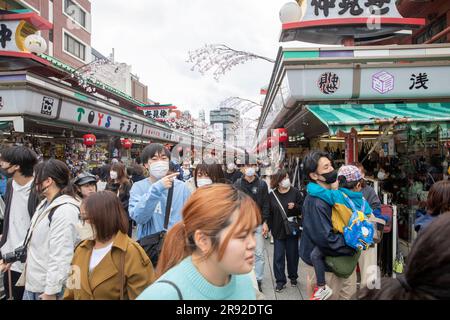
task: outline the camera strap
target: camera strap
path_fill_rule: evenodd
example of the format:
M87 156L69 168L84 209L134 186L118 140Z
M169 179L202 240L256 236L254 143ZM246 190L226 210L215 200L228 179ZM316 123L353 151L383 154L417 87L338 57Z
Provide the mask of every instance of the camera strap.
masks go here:
M36 220L34 224L28 229L24 242L23 247L26 248L27 248L31 240L33 232L36 227L45 217L49 215L52 210L48 210L49 206L50 208L51 202L46 208Z

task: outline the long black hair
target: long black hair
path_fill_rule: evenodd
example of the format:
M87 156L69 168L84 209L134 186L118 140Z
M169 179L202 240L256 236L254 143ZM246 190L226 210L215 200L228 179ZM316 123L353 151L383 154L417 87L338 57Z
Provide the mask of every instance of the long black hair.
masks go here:
M364 289L361 293L361 299L366 300L449 300L450 298L450 214L442 214L431 223L427 227L418 237L415 242L408 257L405 269L405 273L396 279L388 278L381 279L381 289Z
M71 181L71 174L69 169L66 164L61 161L54 159L49 160L39 164L35 168L35 178L33 183L33 187L40 193L42 192L42 182L49 178L52 178L56 185L60 190L59 195L66 195L71 196L75 198L76 194L74 187Z

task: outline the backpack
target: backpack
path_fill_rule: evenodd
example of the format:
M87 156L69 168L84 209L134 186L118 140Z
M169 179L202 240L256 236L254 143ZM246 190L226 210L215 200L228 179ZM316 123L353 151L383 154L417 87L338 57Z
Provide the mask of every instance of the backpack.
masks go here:
M366 202L363 197L363 205L361 209L357 210L353 202L347 195L343 193L344 197L350 205L352 209L352 215L349 222L348 226L344 227L344 238L347 245L355 249L360 250L367 250L374 242L374 226L368 219L364 213L365 209Z

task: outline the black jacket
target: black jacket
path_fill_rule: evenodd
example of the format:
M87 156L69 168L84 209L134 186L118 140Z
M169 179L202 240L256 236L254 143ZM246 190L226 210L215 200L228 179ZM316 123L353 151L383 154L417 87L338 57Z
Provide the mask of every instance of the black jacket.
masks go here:
M338 233L334 233L331 220L332 211L332 207L322 200L308 195L304 201L302 213L303 215L303 229L299 252L301 259L307 264L312 266L311 258L310 258L312 250L317 246L324 255L329 256L350 256L356 253L354 249L346 245L343 234Z
M227 171L224 172L224 176L228 183L233 184L239 179L243 177L242 172L238 171L240 170L236 170L232 173L228 173Z
M256 177L252 183L249 183L246 179L242 178L238 179L235 183L234 186L238 188L250 196L257 204L261 211L262 217L262 222L267 222L269 218L270 212L270 207L268 189L266 182Z
M286 239L286 232L284 224L284 215L277 201L273 192L270 192L270 215L268 221L268 225L273 237L278 240L282 240ZM302 205L303 205L303 197L301 193L297 188L291 187L289 191L285 194L281 194L278 190L275 190L276 195L281 203L288 217L296 217L300 218ZM288 207L288 203L295 203L295 207L289 211Z
M0 248L6 243L9 230L9 218L10 216L12 199L14 190L13 191L12 179L10 179L7 184L6 190L4 198L5 205L5 209L3 227L2 237L0 240ZM30 218L32 218L41 199L40 199L39 195L35 189L31 187L31 189L28 201L28 211Z
M119 192L118 197L126 213L128 214L128 209L130 196L130 192L132 185L131 183L124 184L123 188L119 190L120 186L121 185L117 183L115 184L108 183L105 189L105 190L114 192L117 196L118 190Z

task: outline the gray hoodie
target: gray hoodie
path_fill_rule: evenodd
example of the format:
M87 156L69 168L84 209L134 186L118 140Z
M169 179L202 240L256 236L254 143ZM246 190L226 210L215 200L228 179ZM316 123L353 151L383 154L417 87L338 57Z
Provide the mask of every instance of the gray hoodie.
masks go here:
M70 267L76 243L78 242L78 234L76 226L79 221L79 212L80 202L72 197L66 195L62 195L54 200L49 206L46 206L47 201L45 200L40 203L35 213L31 222L31 229L27 238L31 237L28 247L26 264L25 269L25 290L35 293L44 293L48 295L58 294L63 290L63 286L70 272ZM52 216L51 223L48 217L53 208L57 207Z

